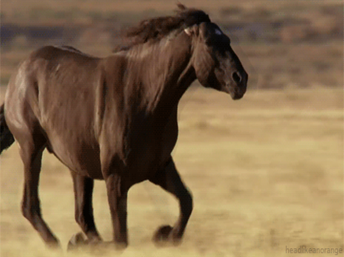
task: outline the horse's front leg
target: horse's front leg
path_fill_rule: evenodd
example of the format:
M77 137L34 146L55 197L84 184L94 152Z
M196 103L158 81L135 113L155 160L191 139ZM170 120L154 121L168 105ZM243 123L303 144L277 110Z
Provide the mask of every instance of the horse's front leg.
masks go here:
M110 209L113 227L113 231L114 235L113 238L116 248L121 249L126 248L128 244L127 223L127 190L124 186L123 181L119 175L115 174L110 174L106 179L106 183L108 198Z
M182 181L177 171L173 161L172 156L165 168L157 173L150 181L158 185L168 192L174 195L179 200L180 208L180 214L178 219L174 226L172 227L168 225L162 226L157 230L153 238L155 243L160 243L168 241L172 242L174 244L180 243L186 227L188 221L192 211L193 205L192 197L190 193Z

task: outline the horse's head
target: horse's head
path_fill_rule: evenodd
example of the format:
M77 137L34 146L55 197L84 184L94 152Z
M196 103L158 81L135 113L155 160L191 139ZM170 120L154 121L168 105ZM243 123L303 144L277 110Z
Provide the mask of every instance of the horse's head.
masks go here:
M205 22L185 29L185 33L192 38L193 56L192 62L196 73L197 78L204 87L211 87L220 91L229 93L233 99L241 99L246 91L248 76L239 59L231 47L229 37L224 34L216 24L209 22Z

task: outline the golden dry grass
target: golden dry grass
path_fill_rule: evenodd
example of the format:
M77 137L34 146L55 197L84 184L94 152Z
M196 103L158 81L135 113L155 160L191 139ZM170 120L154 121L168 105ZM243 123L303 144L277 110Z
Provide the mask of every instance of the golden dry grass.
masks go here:
M199 89L188 92L181 103L180 120L180 137L173 155L183 179L193 192L195 207L186 232L183 244L176 248L155 248L149 239L158 225L175 222L178 212L177 202L169 195L149 183L143 183L132 187L129 196L128 216L130 245L121 256L287 256L286 247L343 247L343 90L316 88L304 90L291 89L283 91L251 91L240 101L231 101L228 96L211 90ZM22 165L18 153L19 148L15 145L1 156L1 245L0 255L4 257L31 256L61 256L61 253L47 251L36 232L20 213L20 207L23 179ZM71 179L66 168L51 155L44 154L40 191L44 217L65 247L71 235L80 230L74 220L74 209ZM110 240L112 234L104 182L96 182L94 201L96 222L101 233L106 240ZM115 256L120 253L109 251L100 256ZM92 256L86 252L67 256ZM325 253L311 256L327 256Z

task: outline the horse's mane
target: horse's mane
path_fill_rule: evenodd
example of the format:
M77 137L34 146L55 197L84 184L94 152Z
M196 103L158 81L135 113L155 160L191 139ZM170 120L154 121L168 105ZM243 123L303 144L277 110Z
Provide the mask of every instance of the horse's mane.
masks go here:
M117 51L123 49L128 49L135 45L142 44L147 42L151 40L159 40L169 34L174 30L183 29L204 22L210 22L209 16L205 12L201 10L186 7L180 3L177 3L178 8L176 11L176 15L172 16L168 16L148 19L142 21L136 26L131 27L125 30L123 34L123 39L129 43L124 46L119 46L113 51Z

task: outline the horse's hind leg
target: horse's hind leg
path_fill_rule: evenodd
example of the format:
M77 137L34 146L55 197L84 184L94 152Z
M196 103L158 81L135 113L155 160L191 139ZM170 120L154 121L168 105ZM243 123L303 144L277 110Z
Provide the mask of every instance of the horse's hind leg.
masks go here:
M21 156L24 166L24 177L25 181L24 188L24 194L22 204L22 212L25 218L28 219L33 226L38 232L48 246L54 247L58 247L59 245L58 241L42 218L40 207L40 202L38 194L39 177L41 169L41 164L42 154L45 147L45 141L43 137L36 134L36 138L31 140L30 136L26 137L25 142L19 142L21 148L20 151Z
M150 181L158 185L168 192L172 194L179 200L180 208L180 213L179 218L173 227L168 225L162 226L158 229L153 238L154 242L159 243L166 241L170 241L175 244L180 242L184 233L187 223L192 211L193 206L192 197L190 193L182 181L171 157L169 162L165 168L157 173Z
M75 217L76 221L80 226L83 231L87 237L89 243L96 243L102 240L96 228L94 220L92 202L92 195L93 191L94 183L93 179L71 172L73 180L74 191L75 197ZM84 244L81 234L77 234L72 237L69 243L69 247L72 248L79 243Z

